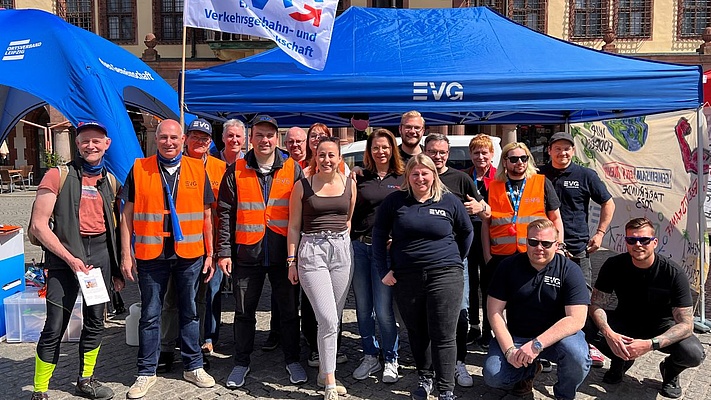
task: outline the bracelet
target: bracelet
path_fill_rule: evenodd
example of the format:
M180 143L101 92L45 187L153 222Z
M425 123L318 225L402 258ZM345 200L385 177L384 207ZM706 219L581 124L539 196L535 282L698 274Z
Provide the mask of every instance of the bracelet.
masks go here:
M607 232L603 230L598 228L596 231L597 232L599 232L603 234L604 236L606 233Z
M508 358L512 352L516 350L516 347L512 345L512 346L508 348L504 354L505 355L505 359L509 359Z
M288 260L292 260L296 258L296 256L292 255L291 256L287 256L286 259Z

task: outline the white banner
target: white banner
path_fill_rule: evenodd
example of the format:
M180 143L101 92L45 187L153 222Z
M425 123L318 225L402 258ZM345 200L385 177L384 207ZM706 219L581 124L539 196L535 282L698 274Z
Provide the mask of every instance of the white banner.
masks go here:
M698 264L699 251L700 221L698 209L698 179L702 179L704 189L708 175L708 160L702 176L697 175L697 115L694 110L652 116L602 121L571 125L571 133L576 141L576 162L595 170L601 178L614 198L616 207L613 219L603 241L603 246L617 252L626 252L624 224L632 218L646 217L654 223L659 241L658 252L673 259L687 273L692 289L698 293L701 279ZM593 235L599 219L599 206L593 205L588 222Z
M318 70L323 70L328 55L338 0L184 0L184 26L194 27L239 34L246 34L270 39L289 55L307 67Z

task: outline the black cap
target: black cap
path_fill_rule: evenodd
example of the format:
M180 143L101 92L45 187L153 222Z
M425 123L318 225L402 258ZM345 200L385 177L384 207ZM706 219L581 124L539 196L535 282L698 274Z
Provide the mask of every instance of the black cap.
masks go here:
M256 125L260 123L268 123L272 125L277 129L278 129L278 125L276 120L270 116L265 114L261 114L263 115L258 115L252 120L251 124L252 126Z
M548 143L549 146L553 144L555 142L560 140L564 140L569 141L574 147L575 143L573 137L569 133L565 132L558 132L554 134L553 134L550 139Z

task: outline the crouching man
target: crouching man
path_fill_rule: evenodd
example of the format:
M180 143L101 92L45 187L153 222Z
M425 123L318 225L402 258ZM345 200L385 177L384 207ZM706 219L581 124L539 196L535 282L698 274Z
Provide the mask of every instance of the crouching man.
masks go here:
M527 226L527 252L508 257L499 265L489 286L488 317L495 335L491 342L484 367L483 376L486 384L494 388L511 389L513 395L526 396L531 394L535 376L541 371L540 357L558 363L558 381L553 388L556 399L574 399L577 390L589 372L591 361L582 329L586 319L589 297L585 279L579 267L569 259L558 253L558 233L552 221L538 218Z
M655 252L658 242L652 222L646 218L636 218L629 221L625 227L627 252L610 258L602 266L593 289L590 316L594 326L590 322L586 328L587 339L612 360L610 368L604 375L603 382L616 385L621 382L625 373L639 357L654 350L658 350L669 355L659 364L662 379L661 396L678 399L683 393L679 383L679 375L683 370L700 365L705 356L703 346L693 332L692 300L688 279L685 273L671 260L659 255ZM618 302L615 310L605 310L612 294L616 294Z

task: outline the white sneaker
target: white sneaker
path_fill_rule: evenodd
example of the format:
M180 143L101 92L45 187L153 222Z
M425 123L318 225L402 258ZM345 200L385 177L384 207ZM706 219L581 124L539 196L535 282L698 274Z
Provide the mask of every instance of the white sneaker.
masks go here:
M473 380L471 376L468 372L465 364L461 361L457 361L455 368L455 375L456 383L460 386L465 387L469 387L473 386Z
M127 399L138 399L144 397L152 386L157 382L157 378L154 374L153 376L138 376L135 382L129 389L127 393Z
M379 361L378 356L369 355L365 355L362 362L354 371L352 375L354 379L359 380L363 380L367 378L372 374L381 370L382 367Z
M214 386L215 382L214 378L207 373L203 368L199 368L192 371L184 371L183 376L185 380L192 383L201 388L210 388Z
M383 373L382 381L385 383L395 383L399 380L398 369L399 366L397 360L392 362L385 362Z

